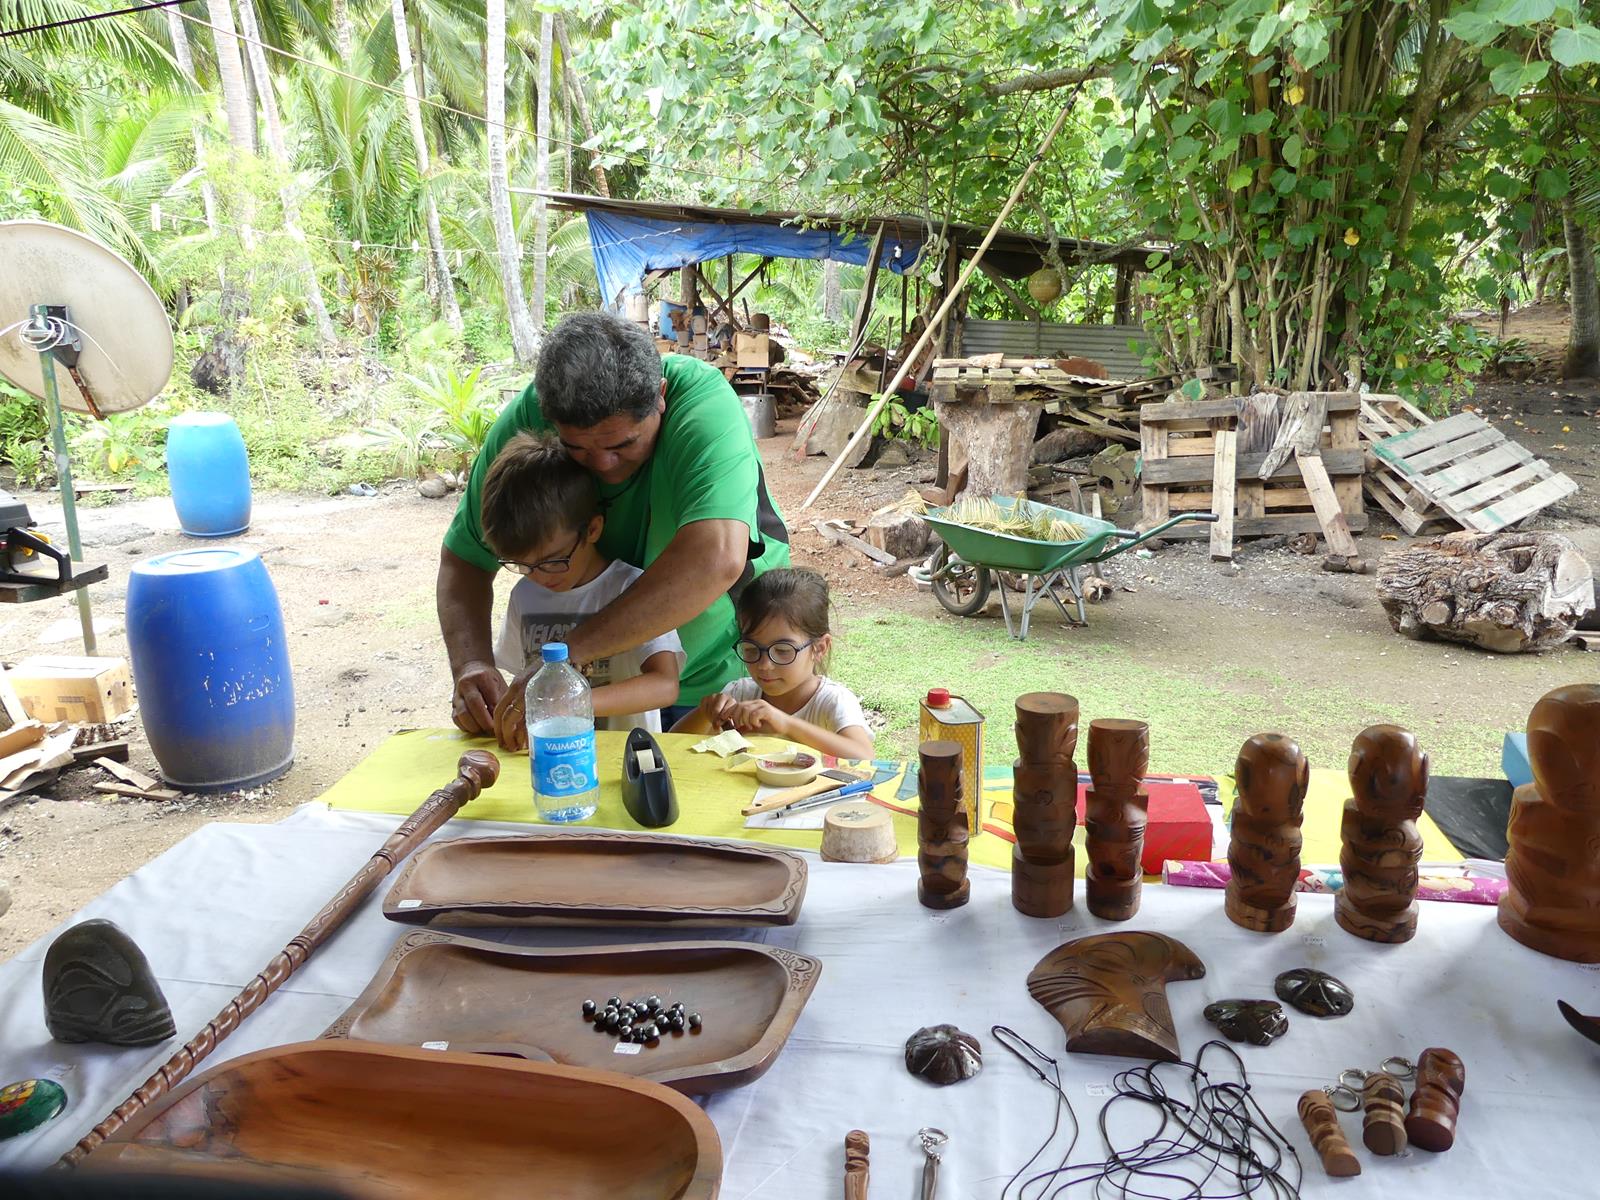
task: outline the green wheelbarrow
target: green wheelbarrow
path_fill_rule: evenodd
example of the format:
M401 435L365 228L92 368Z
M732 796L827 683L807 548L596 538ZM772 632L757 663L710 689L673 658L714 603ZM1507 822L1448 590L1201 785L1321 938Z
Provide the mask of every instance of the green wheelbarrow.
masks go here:
M1021 576L1020 584L999 578L1001 605L1009 635L1021 641L1027 637L1033 607L1047 595L1069 623L1087 624L1082 569L1129 551L1180 523L1192 521L1214 522L1219 518L1213 513L1183 513L1145 532L1122 530L1107 521L1013 497L993 496L994 503L1007 512L1021 504L1025 515L1046 515L1068 521L1082 529L1084 536L1072 542L1043 541L973 527L950 520L948 508L931 508L924 516L944 541L927 572L936 599L947 611L958 616L971 616L983 611L998 576ZM1015 625L1005 594L1008 586L1022 593L1021 611ZM1076 618L1069 612L1057 590L1063 584L1076 602Z

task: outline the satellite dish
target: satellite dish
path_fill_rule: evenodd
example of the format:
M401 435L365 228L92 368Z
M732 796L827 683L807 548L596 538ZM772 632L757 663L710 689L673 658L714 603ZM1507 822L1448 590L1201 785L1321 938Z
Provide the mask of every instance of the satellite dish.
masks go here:
M30 220L0 221L0 375L38 398L45 398L41 355L21 334L35 305L64 306L82 348L74 369L53 360L62 408L84 413L106 414L136 410L160 393L170 377L173 364L173 333L161 300L130 262L85 234L53 223Z

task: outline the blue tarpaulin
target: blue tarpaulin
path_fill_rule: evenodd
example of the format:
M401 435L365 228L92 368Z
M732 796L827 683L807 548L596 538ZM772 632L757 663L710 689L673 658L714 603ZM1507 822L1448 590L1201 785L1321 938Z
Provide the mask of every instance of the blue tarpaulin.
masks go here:
M592 209L586 215L601 294L609 305L616 306L624 293L638 293L647 271L675 268L720 258L736 252L788 258L827 259L858 265L867 264L871 243L870 236L818 228L760 223L704 223L622 215ZM902 275L914 265L923 243L903 240L885 234L879 265Z

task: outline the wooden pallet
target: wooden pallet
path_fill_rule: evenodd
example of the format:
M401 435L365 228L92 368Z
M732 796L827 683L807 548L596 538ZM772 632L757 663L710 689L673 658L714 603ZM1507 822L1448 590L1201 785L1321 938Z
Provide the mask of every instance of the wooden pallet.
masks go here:
M1372 446L1385 438L1433 424L1433 419L1399 395L1371 394L1363 397L1358 425L1364 444L1365 477L1364 484L1367 495L1390 515L1411 536L1449 532L1459 527L1447 514L1414 490L1405 478L1373 453Z
M1215 401L1148 404L1140 408L1143 506L1141 527L1148 528L1176 513L1214 511L1225 521L1232 514L1232 538L1319 532L1323 529L1297 462L1291 456L1265 481L1258 477L1272 443L1271 430L1256 427L1249 414L1241 425L1241 400L1230 398ZM1351 531L1364 530L1367 520L1360 489L1364 467L1357 426L1359 398L1352 392L1329 395L1329 415L1320 440L1320 455ZM1163 538L1212 538L1214 551L1224 557L1225 531L1198 524L1176 527ZM1232 454L1231 481L1225 464Z
M1362 424L1369 439L1376 498L1407 532L1414 535L1448 522L1478 532L1497 532L1578 491L1578 485L1474 413L1465 411L1435 422L1401 400L1398 407L1387 397L1363 407Z

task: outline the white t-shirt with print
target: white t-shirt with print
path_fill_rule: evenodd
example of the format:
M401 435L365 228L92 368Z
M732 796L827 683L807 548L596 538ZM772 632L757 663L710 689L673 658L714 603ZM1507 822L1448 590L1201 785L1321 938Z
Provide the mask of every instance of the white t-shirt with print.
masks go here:
M814 695L794 716L827 732L834 732L854 726L866 727L867 723L863 709L857 697L845 686L824 676ZM747 677L730 682L722 689L723 693L739 703L763 698L757 680Z
M617 559L592 581L564 592L554 591L525 576L512 587L504 623L495 653L497 667L514 675L539 660L544 643L565 641L568 633L585 619L596 614L623 593L644 572ZM655 653L672 652L677 656L680 671L686 658L676 631L670 631L635 648L594 661L588 673L593 687L634 678L642 674L642 664ZM659 709L644 713L596 718L596 728L624 732L637 727L660 733Z

